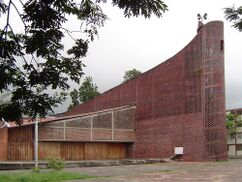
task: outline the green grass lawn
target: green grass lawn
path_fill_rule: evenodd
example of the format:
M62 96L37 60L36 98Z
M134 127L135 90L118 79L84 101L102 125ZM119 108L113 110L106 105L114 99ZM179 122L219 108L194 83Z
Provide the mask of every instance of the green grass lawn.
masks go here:
M78 173L67 172L61 171L47 171L34 172L30 171L28 172L20 172L0 173L0 182L51 182L49 181L54 182L65 180L84 179L90 178L94 178L94 176L83 175Z

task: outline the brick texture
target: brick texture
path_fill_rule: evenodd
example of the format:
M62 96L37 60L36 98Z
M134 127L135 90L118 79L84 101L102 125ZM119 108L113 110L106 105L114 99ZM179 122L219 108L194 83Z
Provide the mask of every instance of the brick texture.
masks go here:
M111 129L112 127L112 117L111 113L103 113L105 114L100 114L93 116L93 128L107 128Z
M135 117L135 109L131 109L127 110L119 110L114 112L114 128L117 129L133 129L135 128L134 124L136 123L134 123Z
M95 113L90 113L86 115L82 116L77 116L73 118L65 119L60 121L56 120L49 122L44 123L40 123L39 130L39 139L42 141L81 141L79 142L96 141L100 142L102 141L109 142L113 142L117 140L120 142L130 142L134 141L134 136L135 106L126 106L119 108L114 108L110 110L106 110Z
M136 131L134 138L136 142L128 145L127 153L129 157L139 158L154 157L169 157L174 155L174 148L178 146L184 147L183 160L218 160L227 158L226 145L225 112L224 79L224 53L223 22L217 21L212 21L203 26L193 40L185 47L173 57L163 63L134 79L115 87L92 100L84 104L79 105L65 114L70 115L96 111L127 105L136 105L134 126L130 125L123 115L123 123L117 120L114 127L121 128L125 125L131 128L135 127ZM118 118L117 112L114 117ZM105 122L109 122L108 118Z
M81 141L89 141L91 138L90 133L90 129L85 129L71 128L67 128L66 131L66 139L69 140L76 141L74 140Z
M40 125L39 130L39 137L40 141L42 139L64 139L64 129L62 128L46 127L41 127Z
M132 131L119 130L115 130L114 133L114 140L121 141L134 141L134 132Z
M83 118L74 119L66 122L66 127L73 127L86 128L90 128L91 126L91 117L81 117Z
M112 131L110 130L102 130L94 129L93 132L93 140L107 140L105 141L109 140L112 140Z

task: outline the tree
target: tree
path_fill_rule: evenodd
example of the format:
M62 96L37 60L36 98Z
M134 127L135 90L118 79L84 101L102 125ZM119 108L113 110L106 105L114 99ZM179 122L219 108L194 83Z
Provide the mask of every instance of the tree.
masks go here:
M87 101L92 99L97 96L101 94L98 92L98 88L97 87L95 83L94 85L92 78L89 76L84 79L84 81L78 90L78 92L75 88L70 94L70 95L72 99L72 104L70 105L68 110L74 107L75 106L79 105L81 103L87 102Z
M226 19L230 21L231 22L233 22L233 25L232 26L240 31L242 31L242 6L241 6L237 8L234 7L230 8L225 8L225 11L224 11Z
M129 70L125 71L125 75L123 77L124 80L122 81L125 82L136 77L141 74L142 74L142 72L138 70L137 71L134 67L132 70Z
M80 79L83 74L82 70L83 66L82 60L86 55L89 43L93 41L98 32L98 28L103 26L107 17L103 12L100 6L101 3L106 3L106 0L81 0L77 3L73 0L29 0L23 3L22 0L9 0L8 2L0 1L0 13L1 19L7 20L5 26L0 28L0 93L8 92L12 92L11 102L7 105L0 105L0 117L4 117L5 121L14 120L20 124L22 119L21 113L31 116L34 118L39 114L42 118L54 107L65 99L66 94L55 94L53 95L45 93L47 89L60 89L64 91L70 89L69 80L79 83ZM132 0L111 0L112 5L118 7L123 10L125 17L138 16L143 16L149 19L153 14L159 18L167 10L167 5L160 0L148 0L144 1ZM79 38L72 37L72 31L65 28L65 24L68 20L66 15L73 15L80 23ZM15 31L10 21L11 13L13 10L17 12L24 27L24 30L20 32ZM64 55L64 47L62 40L65 35L69 35L73 42L73 46ZM22 7L20 9L15 3L20 3Z
M231 113L227 114L226 115L226 127L229 134L232 135L236 132L235 122L236 118L235 120L235 115Z
M79 97L79 93L75 88L71 93L70 91L70 96L72 100L72 105L71 103L69 107L68 110L80 104Z
M241 115L237 115L235 112L235 114L231 113L227 114L226 115L226 127L229 134L232 135L236 133L237 131L236 132L237 127L241 127L242 126L242 122Z

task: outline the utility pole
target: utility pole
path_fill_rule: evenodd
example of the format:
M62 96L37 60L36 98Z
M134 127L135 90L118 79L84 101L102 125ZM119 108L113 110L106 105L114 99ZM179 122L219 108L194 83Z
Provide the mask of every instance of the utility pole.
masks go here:
M237 112L235 108L234 112L235 114L234 115L235 129L235 154L237 157Z
M34 142L35 140L34 147L34 153L35 165L35 169L38 169L38 121L39 119L38 114L35 120L35 138Z

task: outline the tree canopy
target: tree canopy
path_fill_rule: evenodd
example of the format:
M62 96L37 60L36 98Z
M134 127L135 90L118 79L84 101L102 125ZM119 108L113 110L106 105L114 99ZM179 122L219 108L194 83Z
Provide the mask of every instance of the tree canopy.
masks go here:
M66 94L47 94L46 89L60 89L64 91L70 89L69 80L79 83L83 73L82 69L84 65L82 60L87 54L89 43L93 41L98 32L98 28L103 26L107 17L102 10L101 3L106 3L107 0L28 0L24 3L22 0L0 1L0 19L6 21L5 25L0 28L0 93L11 92L11 99L9 103L0 105L0 118L2 117L8 121L15 121L21 124L22 113L34 117L38 114L42 117L50 110L65 99ZM144 1L134 0L111 0L112 5L122 9L125 17L132 17L142 16L149 19L152 15L159 17L167 10L167 6L162 0L148 0ZM64 25L68 20L67 15L72 15L80 22L80 30L81 36L77 38L72 37L72 31L68 30ZM16 11L24 27L23 31L18 32L14 29L10 18L12 11ZM64 46L62 40L65 35L70 36L74 43L70 49L64 52ZM19 1L22 7L15 5Z
M92 78L89 76L87 77L85 77L84 81L81 86L80 86L78 90L74 89L70 94L70 95L72 99L72 103L69 107L69 109L73 108L75 106L79 105L80 103L84 103L101 94L98 91L98 87L93 82Z
M226 19L232 22L233 24L232 26L240 31L242 31L242 6L241 6L237 8L235 7L229 8L225 8L225 11L224 11Z
M138 70L137 71L134 67L132 70L129 70L125 71L125 73L123 77L124 80L122 81L125 82L136 77L141 74L142 74L142 72Z
M229 134L232 135L236 133L237 131L236 132L237 127L242 127L242 122L241 115L238 115L233 113L230 113L226 114L226 127Z

